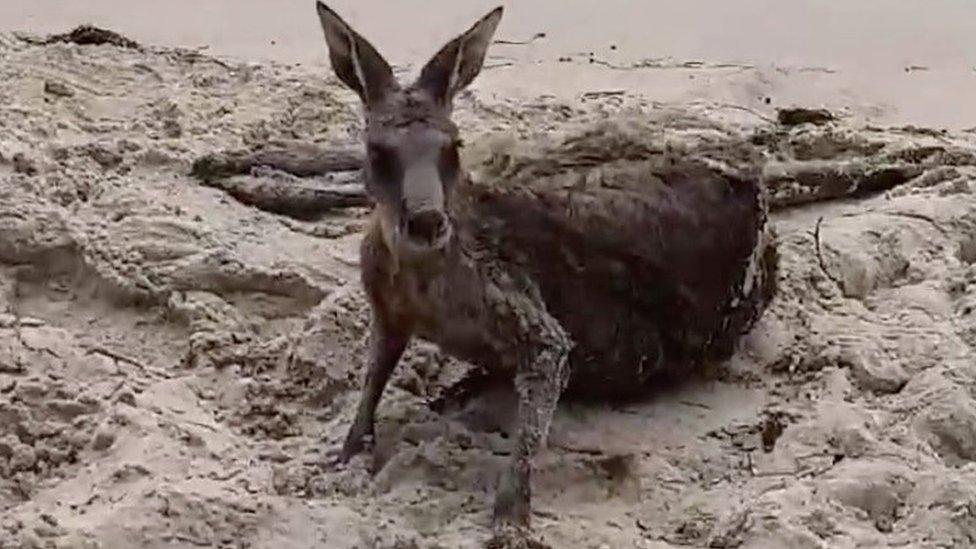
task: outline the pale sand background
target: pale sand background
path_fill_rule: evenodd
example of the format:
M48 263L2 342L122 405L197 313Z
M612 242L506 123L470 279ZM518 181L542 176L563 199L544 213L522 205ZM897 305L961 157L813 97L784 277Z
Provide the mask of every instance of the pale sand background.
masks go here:
M969 0L796 0L687 1L683 0L541 0L504 3L508 9L498 37L520 41L543 31L547 37L528 46L496 46L491 53L519 65L491 70L476 82L480 89L514 96L571 95L582 91L628 89L665 102L700 98L767 110L778 105L801 104L841 109L878 124L913 124L960 129L976 127L976 4ZM0 3L0 19L4 28L53 33L86 21L114 29L141 41L158 45L207 46L212 53L250 59L268 58L285 62L324 63L325 52L311 0L177 0L161 2L122 0L8 0ZM416 64L498 2L490 0L438 1L333 0L331 4L396 64ZM587 63L590 51L598 59L622 66L648 58L669 58L678 64L690 61L748 66L699 70L650 68L627 72ZM558 63L563 56L573 56L573 63Z
M353 96L325 72L326 54L311 1L0 1L0 548L194 549L201 547L273 549L477 549L489 537L491 499L510 444L512 404L503 392L482 395L461 413L434 414L426 403L465 369L424 344L413 346L395 374L379 409L376 459L363 456L344 469L319 467L340 444L356 407L368 315L357 278L357 250L366 213L355 209L310 223L250 208L186 175L200 155L283 140L330 142L357 139L361 121ZM773 212L781 259L778 296L718 380L663 391L640 403L560 406L547 449L536 461L533 528L554 549L675 549L687 547L834 549L975 547L976 538L976 134L867 126L862 123L976 127L974 0L911 1L583 2L538 0L511 5L499 38L522 39L544 31L548 37L529 46L495 46L492 67L512 56L518 64L490 69L477 80L478 93L459 97L455 116L465 137L465 160L476 173L514 161L552 166L542 143L622 117L587 135L596 150L561 147L589 181L603 180L603 165L635 150L660 151L660 132L678 149L721 137L756 144L781 196L804 191L781 174L804 173L825 188L844 189L850 174L902 174L908 180L890 192ZM344 2L334 6L396 62L417 64L491 6L485 2ZM121 32L146 44L146 50L68 44L30 45L8 31L63 32L86 20ZM793 103L845 109L854 117L831 124L788 128L750 114ZM589 53L618 65L649 57L752 65L757 68L661 68L624 71L588 63ZM161 48L167 45L202 46L232 62ZM581 98L591 90L626 90L625 94ZM533 99L545 93L572 96L568 102Z

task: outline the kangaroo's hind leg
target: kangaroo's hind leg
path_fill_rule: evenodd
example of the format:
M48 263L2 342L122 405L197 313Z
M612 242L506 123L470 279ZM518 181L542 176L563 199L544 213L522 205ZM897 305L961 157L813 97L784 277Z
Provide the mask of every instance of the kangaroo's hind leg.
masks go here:
M493 515L496 535L509 537L511 530L520 530L529 527L531 512L531 479L532 461L546 443L555 409L569 379L569 356L573 343L560 324L546 312L542 304L528 300L515 300L513 312L519 329L513 340L516 363L515 388L518 395L518 424L511 459L498 484Z

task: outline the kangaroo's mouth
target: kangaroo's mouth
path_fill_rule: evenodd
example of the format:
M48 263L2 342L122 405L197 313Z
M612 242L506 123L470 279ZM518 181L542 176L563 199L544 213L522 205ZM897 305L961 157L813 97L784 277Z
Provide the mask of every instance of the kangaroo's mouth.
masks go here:
M432 238L417 236L405 231L399 231L400 235L400 245L413 255L420 255L430 253L436 253L444 250L450 242L453 234L453 227L448 223Z
M388 248L402 258L409 258L420 259L441 254L448 248L455 232L451 223L446 223L443 229L437 233L433 239L413 236L406 229L405 224L397 223L395 217L383 217L381 223L381 232Z
M446 213L438 209L429 209L416 212L412 212L402 218L398 232L404 237L403 242L409 247L412 252L422 253L426 251L435 252L444 249L450 241L452 234L452 226L449 218Z

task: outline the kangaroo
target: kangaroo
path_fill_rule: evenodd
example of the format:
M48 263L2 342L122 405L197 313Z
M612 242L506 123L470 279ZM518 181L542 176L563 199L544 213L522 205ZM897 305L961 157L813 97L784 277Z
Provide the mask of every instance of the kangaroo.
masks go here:
M358 410L338 457L345 462L363 450L374 433L374 415L386 384L411 339L421 338L438 344L444 351L496 375L512 378L517 395L517 425L511 457L497 485L493 513L496 546L528 546L532 460L546 441L555 409L577 368L585 384L600 384L600 362L623 364L621 371L639 370L637 363L686 360L681 345L706 347L714 334L728 327L729 302L748 301L757 312L765 300L738 300L728 287L756 286L768 267L754 265L765 223L765 210L755 182L727 181L700 167L684 173L665 164L659 167L649 200L678 204L670 210L640 210L645 228L660 233L662 224L672 223L678 229L673 252L660 240L646 239L630 248L634 228L619 220L604 222L599 244L586 247L593 256L592 269L580 268L576 277L564 273L565 259L552 251L552 239L579 237L571 218L548 213L534 193L491 195L473 183L461 167L459 130L451 120L453 98L477 77L504 10L496 8L443 47L423 67L416 81L403 87L378 51L324 3L316 2L334 73L362 99L365 122L365 186L375 203L373 220L361 243L361 279L372 311L368 365ZM618 312L634 320L630 329L605 338L597 325ZM635 272L655 280L661 291L645 291L620 281ZM691 268L690 261L706 262L728 259L729 268ZM671 263L690 271L690 282L682 282L666 270ZM508 260L498 241L522 250L519 260ZM637 260L646 255L658 262L651 269ZM492 240L493 227L500 227L506 238ZM756 314L749 314L736 328L747 326ZM683 206L702 200L701 210ZM695 330L707 334L699 339L687 335ZM616 309L600 306L616 302Z

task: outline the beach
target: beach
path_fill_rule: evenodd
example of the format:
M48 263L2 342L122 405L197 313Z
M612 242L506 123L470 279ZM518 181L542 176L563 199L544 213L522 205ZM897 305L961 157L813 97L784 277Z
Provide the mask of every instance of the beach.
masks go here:
M411 345L379 407L375 449L342 467L329 465L353 417L362 382L369 315L359 280L358 247L370 213L362 204L337 207L308 218L280 213L241 198L241 190L271 180L306 188L333 188L335 181L254 171L211 183L190 175L201 157L225 151L254 151L280 142L356 148L361 140L361 109L355 96L333 77L312 2L259 0L151 3L38 1L0 3L0 548L476 548L491 535L491 501L511 443L513 396L500 387L485 391L459 409L437 412L430 406L471 368L421 341ZM726 142L755 148L761 163L751 167L767 182L780 263L776 298L718 374L625 403L564 403L533 476L533 532L553 549L970 547L976 544L976 89L976 8L964 0L824 2L570 2L506 3L506 13L481 75L457 101L454 117L464 137L463 164L477 177L494 177L501 162L545 163L544 152L600 128L637 150ZM332 6L385 54L405 80L441 45L494 6L491 2L342 2ZM110 29L138 43L87 45L44 38L85 24ZM582 166L595 179L623 153L609 146ZM788 122L780 110L794 107L828 112L814 123Z

